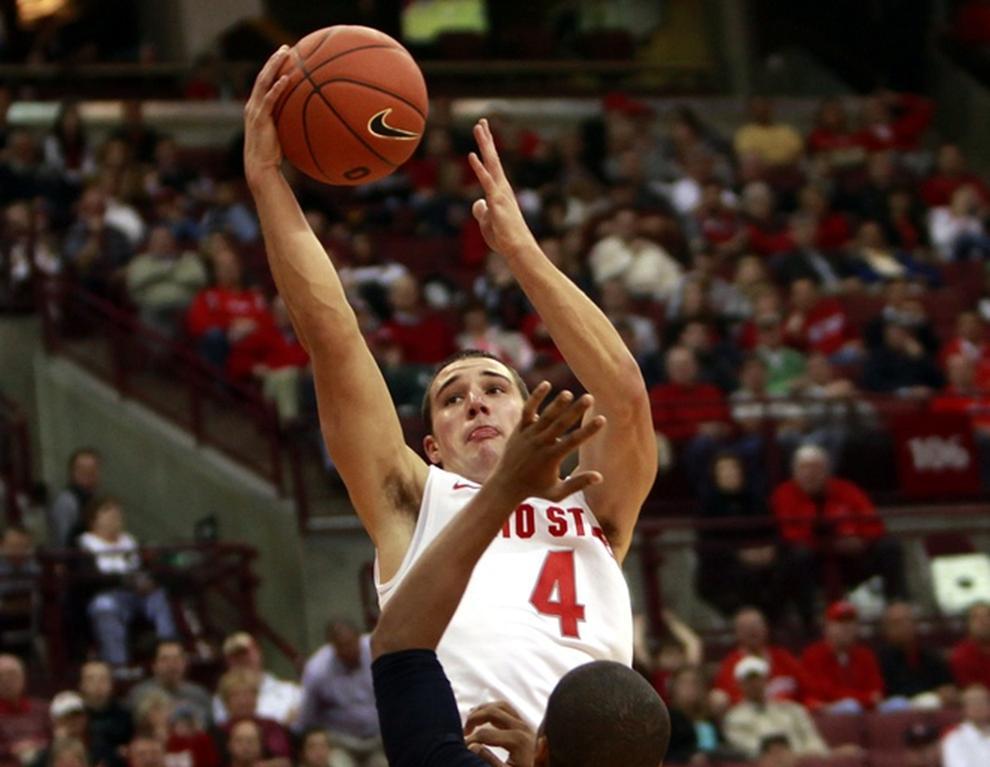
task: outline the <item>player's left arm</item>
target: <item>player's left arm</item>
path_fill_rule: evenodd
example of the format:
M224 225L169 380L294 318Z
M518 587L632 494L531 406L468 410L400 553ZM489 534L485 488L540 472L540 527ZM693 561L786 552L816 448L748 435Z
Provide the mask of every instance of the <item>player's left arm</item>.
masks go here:
M629 547L641 507L654 481L657 468L657 450L647 391L637 363L605 314L564 274L549 261L526 224L501 165L487 121L482 119L473 129L481 157L472 153L469 159L485 193L485 199L476 201L472 210L490 247L505 257L516 279L537 311L574 374L595 400L595 408L588 416L606 415L608 423L602 436L580 448L579 470L598 470L606 480L585 493L596 517L604 526L616 558L621 563Z

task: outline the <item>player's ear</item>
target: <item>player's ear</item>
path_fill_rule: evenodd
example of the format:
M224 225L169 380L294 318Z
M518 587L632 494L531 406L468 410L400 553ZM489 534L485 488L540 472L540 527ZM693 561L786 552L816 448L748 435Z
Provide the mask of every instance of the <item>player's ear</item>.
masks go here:
M432 434L428 434L423 439L424 452L431 463L437 465L441 464L439 446L437 441Z
M533 767L548 767L550 763L550 757L547 737L542 733L537 736L536 745L534 755Z

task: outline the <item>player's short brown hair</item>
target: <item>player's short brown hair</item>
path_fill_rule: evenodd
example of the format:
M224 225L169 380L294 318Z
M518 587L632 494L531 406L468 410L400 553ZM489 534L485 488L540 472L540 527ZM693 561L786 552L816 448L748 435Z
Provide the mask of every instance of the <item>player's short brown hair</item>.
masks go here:
M529 397L529 390L519 373L510 365L491 353L476 349L468 349L459 351L447 357L438 364L433 375L430 380L423 398L421 409L424 426L428 434L433 434L431 392L434 383L444 369L455 362L466 359L489 359L500 363L510 371L512 379L524 401Z

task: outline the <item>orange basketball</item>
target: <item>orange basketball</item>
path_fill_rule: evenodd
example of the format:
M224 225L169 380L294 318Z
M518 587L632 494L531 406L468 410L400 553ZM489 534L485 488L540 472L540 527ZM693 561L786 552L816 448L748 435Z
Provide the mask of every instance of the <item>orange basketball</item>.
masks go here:
M291 78L273 113L284 155L300 170L318 181L339 185L359 185L389 175L412 155L422 136L428 112L428 97L423 75L409 52L390 36L368 27L339 25L318 30L301 39L291 50L279 74Z

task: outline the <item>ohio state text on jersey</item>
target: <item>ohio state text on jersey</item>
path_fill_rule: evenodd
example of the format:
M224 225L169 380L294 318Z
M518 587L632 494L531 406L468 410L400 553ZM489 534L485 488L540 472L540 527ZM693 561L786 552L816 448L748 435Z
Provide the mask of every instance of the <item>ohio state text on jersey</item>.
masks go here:
M463 598L438 647L437 653L453 686L462 718L476 705L500 699L508 700L534 728L540 724L550 692L564 673L592 660L614 660L630 666L632 658L632 619L628 587L601 528L581 491L557 503L531 498L518 506L478 563ZM391 581L377 585L380 604L384 605L426 547L473 497L480 485L437 467L430 467L413 539L400 568Z

